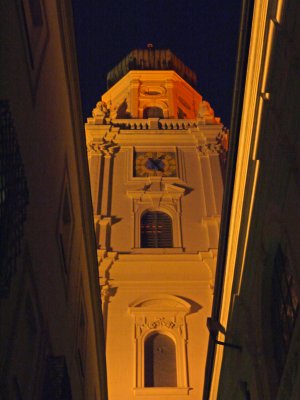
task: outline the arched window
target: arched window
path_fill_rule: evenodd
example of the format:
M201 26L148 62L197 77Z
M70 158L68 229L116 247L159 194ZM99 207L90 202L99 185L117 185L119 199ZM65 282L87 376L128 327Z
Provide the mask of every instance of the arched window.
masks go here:
M169 336L159 333L155 333L147 338L145 342L145 387L176 387L177 385L176 351L175 343Z
M141 222L141 248L169 248L173 246L173 242L172 223L171 217L167 214L163 212L159 211L148 211L142 215Z
M160 107L156 107L152 106L154 107L148 107L144 109L143 113L143 117L144 119L149 118L164 118L163 111Z

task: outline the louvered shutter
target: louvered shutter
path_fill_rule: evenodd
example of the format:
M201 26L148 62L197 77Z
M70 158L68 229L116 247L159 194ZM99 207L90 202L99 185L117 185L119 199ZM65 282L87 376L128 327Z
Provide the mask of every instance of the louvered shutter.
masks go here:
M141 223L141 247L146 248L168 248L173 247L173 243L172 236L173 238L172 227L172 221L169 215L163 212L157 211L147 212L142 216Z

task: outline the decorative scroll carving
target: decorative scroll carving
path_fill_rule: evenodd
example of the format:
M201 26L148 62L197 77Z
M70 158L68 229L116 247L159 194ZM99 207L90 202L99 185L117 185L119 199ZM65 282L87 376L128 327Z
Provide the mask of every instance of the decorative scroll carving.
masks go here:
M152 321L146 321L142 326L149 329L158 329L162 327L166 327L167 328L172 329L177 325L172 321L164 317L160 317Z
M200 124L213 124L220 123L220 119L219 117L215 117L215 115L214 111L210 105L210 103L206 101L202 101L199 105L198 109L197 118Z
M207 156L213 154L220 154L224 152L224 151L221 144L219 143L209 143L207 144L199 145L198 150L201 156Z
M186 340L185 327L185 323L184 314L175 316L174 313L167 312L168 316L160 316L156 314L153 315L146 313L142 316L136 316L135 327L135 331L137 339L145 335L149 331L155 331L159 330L168 331L172 332L175 336L182 337Z
M117 291L117 288L112 286L109 284L109 280L107 278L107 283L103 285L101 285L101 299L103 303L103 305L105 301L109 301L110 297L116 296L115 295Z
M198 118L211 119L215 118L214 117L214 112L210 105L211 104L206 101L202 101L199 105L198 112Z
M218 142L221 146L224 152L228 152L229 140L229 131L228 129L224 127L223 129L218 135L216 139L217 139L217 144Z
M96 124L103 124L107 121L104 120L109 116L110 112L110 111L107 105L104 101L98 101L96 105L92 112L92 115Z
M215 142L211 143L207 143L200 145L199 144L198 150L200 154L201 155L206 156L212 154L222 154L227 153L228 149L228 131L225 127L218 135Z
M110 288L109 284L106 284L101 286L101 300L103 305L108 299L109 299L110 295L111 288Z
M88 152L90 152L98 154L105 156L111 156L117 152L119 150L120 146L114 142L112 141L108 141L104 140L101 142L93 142L93 141L88 144Z

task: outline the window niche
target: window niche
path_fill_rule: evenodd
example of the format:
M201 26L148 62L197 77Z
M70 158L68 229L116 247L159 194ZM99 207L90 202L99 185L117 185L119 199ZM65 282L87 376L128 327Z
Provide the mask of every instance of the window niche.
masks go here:
M26 178L24 172L24 168L12 116L10 110L10 106L9 102L0 100L0 116L1 148L2 150L0 162L0 251L1 255L0 264L0 297L9 297L10 286L12 277L16 270L18 256L21 254L23 233L26 216L26 208L29 198Z
M38 294L36 291L36 282L33 274L30 255L27 245L24 249L22 284L22 290L17 301L17 310L13 317L14 331L15 331L13 339L6 354L3 358L3 362L9 363L9 360L14 360L6 371L4 371L3 379L7 382L3 398L24 399L33 399L42 378L43 370L43 357L45 353L45 347L47 340L45 336L43 318L41 311ZM26 368L19 368L26 360ZM6 387L9 393L15 397L11 397L8 393L6 397Z
M74 227L74 221L70 190L69 186L69 182L67 170L66 170L63 184L61 198L60 202L59 215L57 227L57 237L60 250L61 258L63 267L65 274L69 274L69 268L71 252L72 240L73 233Z
M80 305L79 309L77 329L77 340L78 362L81 375L84 379L85 375L86 358L87 336L87 318L86 309L83 292L82 283L81 285Z
M66 360L64 356L54 356L52 355L47 357L46 364L44 382L42 390L42 400L51 400L55 399L60 400L72 400L72 396L70 380L67 365Z
M297 293L295 280L291 266L289 261L280 244L276 252L274 260L272 279L272 291L271 314L273 341L274 357L278 375L281 376L285 365L292 337L299 309L299 298Z
M19 13L22 30L27 49L28 69L31 86L32 98L35 99L36 91L38 85L40 73L49 37L49 32L46 11L42 0L22 0L18 2L19 4Z
M145 381L145 387L177 387L177 377L176 354L176 345L173 339L166 334L158 333L157 332L148 336L145 341L144 355Z
M172 295L156 295L156 296L139 300L132 304L129 308L130 313L134 318L134 323L135 349L136 353L135 360L135 386L134 390L136 395L151 395L158 396L170 394L183 395L189 393L187 370L187 362L186 345L187 341L186 320L186 315L189 314L191 306L187 301Z
M181 208L180 199L185 193L185 189L175 185L165 183L162 188L161 182L152 178L151 182L148 189L128 191L127 196L132 199L132 208L134 220L134 252L149 252L149 248L153 252L167 251L171 253L182 251L182 241L180 225Z
M151 118L164 118L163 109L159 107L153 106L149 107L146 107L143 111L143 117L144 119Z
M170 216L166 213L161 211L146 211L141 218L141 248L169 248L173 247L173 237L172 220Z

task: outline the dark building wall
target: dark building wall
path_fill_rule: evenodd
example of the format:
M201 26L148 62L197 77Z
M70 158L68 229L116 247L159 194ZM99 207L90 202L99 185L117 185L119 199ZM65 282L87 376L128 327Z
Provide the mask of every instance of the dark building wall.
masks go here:
M246 191L242 204L242 212L235 264L226 340L241 346L242 350L226 348L224 353L219 386L218 399L273 399L295 399L299 398L300 323L298 314L300 294L300 261L299 247L300 233L299 222L300 218L299 207L300 200L299 183L300 136L298 119L300 84L299 74L300 34L300 9L297 1L282 2L264 2L267 6L267 12L262 56L254 61L250 59L259 70L259 79L253 128L248 137L251 141L247 168ZM251 101L244 96L244 117L246 121ZM247 80L255 82L255 75L249 74ZM240 141L239 154L244 151ZM253 35L252 43L256 42ZM262 14L265 7L261 7Z
M105 392L104 358L96 254L84 141L84 136L77 80L76 59L73 42L71 6L68 1L22 1L5 1L1 3L1 75L0 98L4 100L12 119L13 130L6 138L14 136L21 157L28 194L21 249L15 257L15 265L11 269L11 277L5 282L6 289L0 300L0 366L1 398L36 399L70 398L77 399L104 398ZM5 215L8 210L8 201L4 198L1 205ZM20 228L15 223L10 232ZM15 204L15 213L19 213L18 204ZM7 163L13 171L16 165ZM56 397L60 391L66 397ZM8 237L2 237L12 246ZM6 153L1 151L1 159ZM25 188L23 195L27 198ZM3 262L1 268L6 268Z

